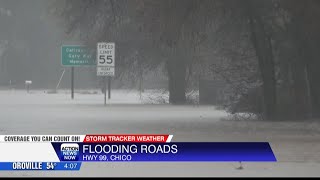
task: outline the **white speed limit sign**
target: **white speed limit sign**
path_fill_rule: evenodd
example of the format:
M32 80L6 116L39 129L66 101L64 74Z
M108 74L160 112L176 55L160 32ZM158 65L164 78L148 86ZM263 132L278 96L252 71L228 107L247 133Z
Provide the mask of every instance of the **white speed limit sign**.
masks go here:
M115 57L115 43L109 42L108 43L104 42L99 42L101 43L97 43L97 76L114 76ZM106 71L105 73L103 72ZM105 68L102 68L103 67ZM109 68L106 68L107 67Z

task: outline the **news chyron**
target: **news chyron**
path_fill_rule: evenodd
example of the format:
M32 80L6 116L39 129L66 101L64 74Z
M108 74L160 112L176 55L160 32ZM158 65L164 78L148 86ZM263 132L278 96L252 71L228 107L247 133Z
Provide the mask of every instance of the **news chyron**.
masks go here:
M173 142L173 135L167 134L97 134L93 135L0 135L0 170L7 171L32 170L37 171L80 171L82 163L102 162L121 162L125 163L136 162L223 162L229 161L240 162L273 162L277 161L269 143L267 142Z

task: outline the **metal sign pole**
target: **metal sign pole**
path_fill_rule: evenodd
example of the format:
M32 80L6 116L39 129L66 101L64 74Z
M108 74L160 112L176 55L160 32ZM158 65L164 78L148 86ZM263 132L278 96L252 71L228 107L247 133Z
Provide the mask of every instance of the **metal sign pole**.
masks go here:
M111 76L108 76L108 98L110 101L111 97Z
M104 105L106 105L106 94L107 84L106 80L107 82L105 75L104 77Z
M60 84L65 72L65 70L64 68L58 83L56 87L56 92L57 92Z
M74 67L71 67L71 98L74 99Z

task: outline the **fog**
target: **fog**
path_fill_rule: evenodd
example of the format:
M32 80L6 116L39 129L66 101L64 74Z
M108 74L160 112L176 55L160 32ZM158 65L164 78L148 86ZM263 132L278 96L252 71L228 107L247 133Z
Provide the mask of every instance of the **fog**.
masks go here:
M1 13L0 17L1 25L0 40L1 44L0 57L0 82L1 86L9 86L11 80L12 87L20 88L24 88L24 84L25 80L32 80L32 85L34 88L47 89L55 89L63 70L61 63L61 46L65 44L79 44L79 40L75 40L71 38L66 38L63 27L59 25L58 20L53 17L48 13L50 5L54 1L42 0L0 0ZM88 68L78 68L75 74L76 82L76 86L81 88L95 87L95 77L88 73ZM66 67L66 73L60 85L61 88L70 88L70 70Z

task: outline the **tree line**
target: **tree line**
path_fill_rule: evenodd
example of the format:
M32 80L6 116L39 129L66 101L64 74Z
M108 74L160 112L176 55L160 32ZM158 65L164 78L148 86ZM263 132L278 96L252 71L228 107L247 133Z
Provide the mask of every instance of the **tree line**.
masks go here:
M318 59L320 55L320 26L318 20L320 16L320 2L315 0L190 0L65 0L54 2L50 7L50 12L59 19L67 34L85 41L89 47L95 48L95 43L101 41L114 41L117 46L116 52L117 56L116 66L120 69L116 72L118 77L126 75L139 79L145 73L163 65L166 70L165 74L168 78L169 101L173 104L186 104L186 93L191 84L198 81L200 77L208 77L223 80L225 87L229 89L228 100L222 104L229 112L248 112L258 114L265 119L272 120L293 118L297 119L316 118L320 116L320 63Z

